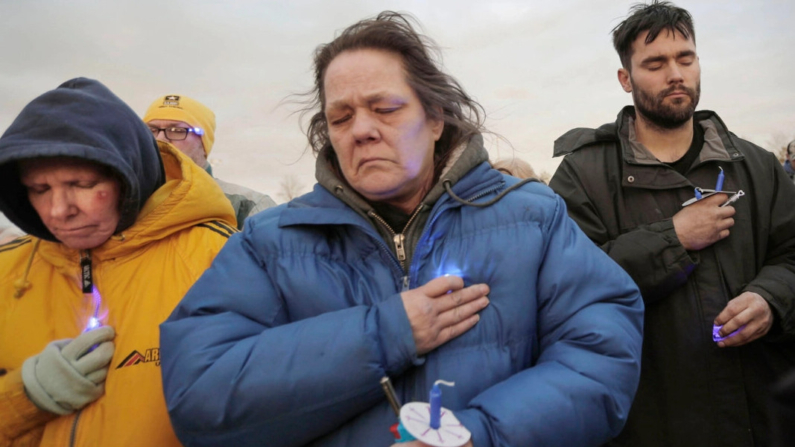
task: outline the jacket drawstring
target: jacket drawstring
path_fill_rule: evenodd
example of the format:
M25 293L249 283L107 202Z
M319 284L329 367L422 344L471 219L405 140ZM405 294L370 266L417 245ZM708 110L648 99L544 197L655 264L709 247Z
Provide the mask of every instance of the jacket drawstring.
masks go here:
M451 186L452 182L449 180L443 180L443 184L446 191L453 199L462 204L482 208L490 206L497 202L510 192L530 182L537 182L540 180L533 178L527 178L511 186L499 194L494 198L486 202L480 203L476 203L462 199L453 192Z
M18 299L22 297L26 291L32 287L32 284L27 280L34 257L37 250L42 239L37 239L34 243L33 248L29 256L25 270L23 275L21 278L14 282L14 286L15 290L14 297Z

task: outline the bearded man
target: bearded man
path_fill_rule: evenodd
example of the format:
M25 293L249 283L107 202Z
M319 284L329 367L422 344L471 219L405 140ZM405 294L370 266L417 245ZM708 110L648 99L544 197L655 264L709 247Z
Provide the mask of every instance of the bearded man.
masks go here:
M773 154L733 135L713 111L695 111L700 95L700 69L691 14L667 2L633 6L630 16L613 30L614 45L623 63L617 77L624 91L632 94L634 106L624 107L616 122L594 129L573 129L555 141L555 156L566 155L549 185L566 200L570 215L589 237L625 269L639 286L646 306L641 382L624 430L610 445L645 446L770 446L768 386L795 364L795 201L795 188Z

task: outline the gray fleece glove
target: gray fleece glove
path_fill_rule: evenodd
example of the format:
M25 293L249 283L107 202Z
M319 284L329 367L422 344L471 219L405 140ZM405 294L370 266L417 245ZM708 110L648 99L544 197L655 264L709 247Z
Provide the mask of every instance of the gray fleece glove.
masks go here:
M22 377L26 392L31 401L42 409L60 415L69 414L94 401L104 394L104 383L115 347L112 341L115 335L113 327L103 326L83 333L74 339L57 340L49 343L41 353L26 360L22 367ZM93 351L88 352L94 345L98 345Z

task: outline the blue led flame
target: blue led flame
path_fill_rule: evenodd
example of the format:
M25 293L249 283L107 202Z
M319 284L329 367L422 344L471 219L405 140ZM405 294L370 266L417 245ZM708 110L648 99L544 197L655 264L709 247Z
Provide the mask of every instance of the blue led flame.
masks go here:
M102 320L107 316L101 313L102 298L95 285L93 287L91 294L85 294L86 298L91 300L91 305L94 310L91 316L89 317L83 332L86 332L99 327L103 325Z
M94 317L90 317L89 320L88 324L86 327L86 331L88 331L96 328L101 326L101 323L98 318Z

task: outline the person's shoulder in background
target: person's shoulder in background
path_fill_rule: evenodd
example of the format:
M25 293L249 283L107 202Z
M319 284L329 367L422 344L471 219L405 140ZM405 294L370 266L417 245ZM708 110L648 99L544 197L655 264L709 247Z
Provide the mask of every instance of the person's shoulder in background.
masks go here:
M25 233L18 228L4 215L0 212L0 244L4 244L16 238L24 235Z

